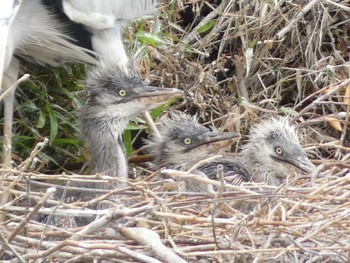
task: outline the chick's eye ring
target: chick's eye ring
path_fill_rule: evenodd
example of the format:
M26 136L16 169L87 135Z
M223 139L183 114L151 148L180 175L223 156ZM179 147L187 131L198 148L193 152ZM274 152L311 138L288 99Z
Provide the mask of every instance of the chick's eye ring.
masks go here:
M120 94L118 95L122 97L126 96L127 93L126 92L124 89L120 89L122 90L119 90L118 94Z
M276 147L275 150L275 152L279 155L280 155L284 152L283 151L280 147Z
M188 145L192 143L191 139L190 138L186 138L183 140L184 144Z

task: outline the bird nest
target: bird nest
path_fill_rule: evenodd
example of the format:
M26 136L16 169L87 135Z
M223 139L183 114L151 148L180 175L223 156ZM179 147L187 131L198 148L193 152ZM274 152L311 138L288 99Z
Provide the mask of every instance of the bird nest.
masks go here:
M2 262L87 262L96 260L110 262L349 262L350 207L349 198L349 102L350 86L348 60L349 56L350 7L347 1L314 0L310 1L214 1L192 0L171 2L162 6L160 16L147 24L158 43L145 48L148 58L141 63L141 71L147 81L165 86L182 88L186 95L173 108L193 113L198 112L201 121L220 130L240 131L245 136L250 125L266 115L289 114L300 130L302 144L317 167L311 175L297 175L292 172L284 184L278 187L250 182L237 186L225 184L219 168L217 181L206 180L184 172L169 170L162 171L164 179L154 180L157 175L138 166L133 169L137 179L131 181L127 188L111 190L74 189L80 191L100 192L100 196L87 202L79 201L69 202L53 198L54 192L68 190L67 182L105 182L117 179L102 174L92 175L47 175L31 171L43 145L38 145L27 159L15 170L2 170L2 197L7 203L2 202L0 233ZM188 193L181 190L181 178L189 177L215 186L215 192L199 193ZM75 227L71 222L72 217L96 219L84 227ZM59 223L55 225L45 224L42 217L60 215ZM91 209L95 203L102 203L106 209ZM239 143L231 150L239 151ZM160 23L162 32L155 32ZM128 36L131 40L135 35L131 32Z
M110 191L101 191L101 196L90 201L67 203L50 198L56 189L51 187L44 192L31 191L31 182L43 182L52 180L52 176L14 171L15 175L7 176L5 181L17 184L9 192L16 197L1 209L9 216L1 225L2 252L7 251L1 258L14 262L36 262L40 260L56 262L86 262L93 259L105 260L107 262L295 262L347 262L349 247L348 236L350 225L349 191L350 172L340 162L330 165L320 165L311 176L299 176L291 175L283 185L276 187L254 183L245 183L240 186L229 185L220 180L213 181L185 172L170 170L163 170L168 179L152 180L154 173L142 180L130 182L127 188ZM187 193L178 190L176 180L190 176L194 180L214 184L216 192L200 193ZM103 175L83 176L73 176L62 175L54 177L58 182L68 180L98 182L115 179ZM54 213L61 216L62 221L54 226L38 222L38 215L49 215ZM73 216L83 218L97 218L85 227L72 227L70 221ZM106 209L98 210L88 209L96 202L106 204ZM82 188L76 191L93 191Z

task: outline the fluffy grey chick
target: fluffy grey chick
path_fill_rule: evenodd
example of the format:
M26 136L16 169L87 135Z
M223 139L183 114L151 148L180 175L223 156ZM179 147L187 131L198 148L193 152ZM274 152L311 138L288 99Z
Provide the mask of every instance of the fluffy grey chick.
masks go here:
M299 142L295 127L289 124L289 119L285 117L278 117L265 120L251 129L248 141L243 147L240 157L245 166L245 167L252 176L252 180L256 182L266 182L267 184L277 186L281 184L294 169L305 173L309 173L313 170L314 166L310 161Z
M90 70L87 80L86 88L87 94L86 101L81 108L78 117L81 133L88 149L91 154L94 168L94 173L104 173L110 176L117 177L123 182L127 181L128 175L128 165L122 137L125 129L130 119L147 110L155 108L173 97L181 95L182 91L175 89L155 87L145 85L139 75L138 75L131 70L125 71L126 68L114 67L109 64L105 64ZM89 183L75 182L70 185L77 187L107 189L113 189L119 187L124 187L126 183L117 183L114 181L107 183ZM90 192L82 192L67 189L65 197L65 200L73 201L77 200L86 201L94 198L98 195ZM90 222L92 219L79 218L75 218L76 225L84 225ZM63 217L57 216L49 222L56 225L61 220L67 220ZM97 205L92 208L104 208L104 205ZM59 191L56 195L57 200L62 193ZM68 223L70 227L74 224Z
M155 108L170 99L183 93L177 89L163 88L144 85L142 78L131 70L127 71L118 67L112 67L110 63L103 66L97 67L89 72L86 85L87 97L86 103L81 108L78 118L82 135L88 149L91 154L95 173L104 173L110 176L117 177L123 182L127 181L128 177L128 165L122 137L125 128L131 118L143 112ZM72 186L78 187L108 189L113 189L119 187L124 187L126 183L118 183L114 181L113 182L97 184L95 183L72 183ZM82 192L67 189L65 200L76 200L86 201L94 198L98 195L90 192ZM75 218L76 225L84 225L90 222L92 219L79 218ZM50 221L50 224L56 224L64 218L57 216ZM104 208L107 206L100 204L92 208ZM57 193L58 196L63 193Z
M129 120L141 113L154 108L174 97L183 94L179 89L162 88L144 85L142 79L131 70L126 72L118 67L109 66L97 67L89 74L86 87L88 94L87 102L82 107L80 111L79 118L81 132L88 149L92 156L95 172L105 172L109 175L118 177L122 180L126 180L128 176L128 168L122 136Z
M160 137L153 136L148 142L147 146L150 153L154 157L154 162L158 168L165 167L169 167L184 171L189 169L200 161L206 159L212 155L217 154L219 149L232 143L235 138L239 137L239 133L233 132L219 133L210 131L209 129L198 123L197 119L181 112L171 114L170 118L163 122L159 127ZM194 173L203 177L207 177L207 171L210 179L216 179L216 166L220 164L220 160L215 160L210 164L206 164L197 168ZM184 180L186 185L186 190L191 191L205 191L207 187L195 180ZM247 172L243 176L248 177Z

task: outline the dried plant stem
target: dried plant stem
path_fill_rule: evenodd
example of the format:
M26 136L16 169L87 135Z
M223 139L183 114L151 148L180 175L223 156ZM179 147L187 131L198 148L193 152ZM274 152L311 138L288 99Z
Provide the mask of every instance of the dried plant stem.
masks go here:
M298 14L298 15L289 22L287 26L280 30L276 35L278 39L280 39L284 37L286 33L288 33L295 25L299 20L305 16L305 14L311 10L313 6L320 2L320 0L313 0L307 4Z
M122 228L121 231L122 234L137 241L142 244L150 247L151 249L162 261L170 263L185 263L187 262L177 255L171 250L165 246L164 245L161 241L159 235L158 235L154 232L148 229L140 228Z
M143 116L145 121L150 128L154 135L158 137L159 138L161 136L149 112L147 111L143 113Z

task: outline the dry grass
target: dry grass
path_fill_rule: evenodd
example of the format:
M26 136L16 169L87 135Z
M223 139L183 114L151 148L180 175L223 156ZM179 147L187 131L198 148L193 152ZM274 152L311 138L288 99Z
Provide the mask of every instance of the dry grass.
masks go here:
M346 1L319 0L315 1L192 1L175 1L163 6L158 19L149 25L153 31L160 22L162 29L159 34L164 40L159 47L146 47L149 62L141 68L147 80L170 87L181 87L185 92L184 100L174 107L191 113L198 112L202 121L223 130L236 130L246 135L250 125L266 115L289 114L301 128L302 142L317 168L312 175L304 176L291 175L285 184L278 188L251 182L241 186L223 185L219 182L210 181L219 187L216 193L186 193L178 191L171 180L153 181L155 175L139 167L134 169L136 175L141 175L126 189L103 191L97 201L66 203L51 198L52 188L43 193L33 186L50 186L63 185L67 181L116 180L102 175L83 176L77 175L47 175L30 172L40 147L36 148L29 159L16 170L3 172L2 191L11 193L13 200L0 207L1 212L8 217L0 225L1 253L12 254L10 262L87 262L98 259L108 262L236 262L349 262L350 203L349 198L350 192L349 131L348 127L350 84L349 76L350 18L350 4ZM100 216L97 220L82 228L53 227L33 220L39 215L54 213L64 216L68 223L73 214L82 217ZM95 202L107 203L111 208L98 211L86 208ZM184 176L181 172L167 171L173 177ZM110 196L117 196L118 202Z

